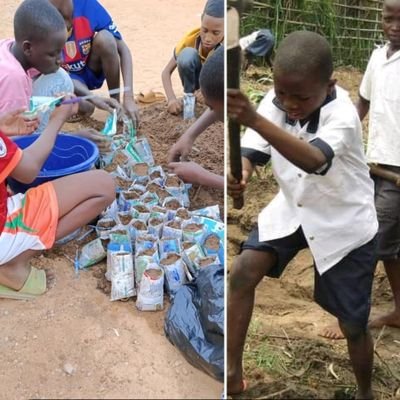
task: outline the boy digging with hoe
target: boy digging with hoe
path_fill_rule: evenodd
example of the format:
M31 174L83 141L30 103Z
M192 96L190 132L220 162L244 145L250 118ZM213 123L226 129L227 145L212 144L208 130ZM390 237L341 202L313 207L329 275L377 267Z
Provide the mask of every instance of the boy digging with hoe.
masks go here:
M264 276L279 277L298 251L308 247L313 255L315 268L315 281L314 296L317 303L337 318L346 337L350 359L357 383L356 399L373 399L371 383L373 360L373 342L367 325L370 308L370 298L375 266L375 248L378 225L373 200L373 185L364 156L360 121L356 110L347 94L336 86L332 78L333 66L331 50L327 41L316 33L302 31L289 34L278 48L274 64L274 89L267 94L256 112L245 95L237 90L228 90L228 116L248 127L242 141L243 181L237 182L228 175L228 191L233 198L242 193L256 165L267 163L271 158L273 173L280 187L279 194L259 213L258 223L242 246L230 273L228 299L228 393L236 394L246 390L246 383L243 379L242 360L245 339L254 304L255 289Z

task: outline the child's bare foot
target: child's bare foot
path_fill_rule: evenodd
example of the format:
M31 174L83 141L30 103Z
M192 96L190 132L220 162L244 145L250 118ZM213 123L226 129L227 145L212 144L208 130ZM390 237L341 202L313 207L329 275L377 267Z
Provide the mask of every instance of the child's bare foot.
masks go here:
M242 393L247 390L247 382L243 379L239 380L231 378L228 377L227 386L227 394L230 395L238 395Z
M29 276L31 271L31 266L27 263L22 262L16 263L13 262L1 265L0 272L0 284L8 288L18 291L23 287ZM49 269L45 269L44 271L46 275L46 289L53 287L55 282L55 276L54 272Z
M371 400L375 399L374 398L372 390L371 390L366 393L362 393L359 391L356 393L355 398L356 399Z
M345 338L338 324L336 322L335 324L329 325L324 328L319 332L318 333L319 336L330 339L334 340L338 340L343 339Z
M386 326L400 328L400 311L396 310L392 312L374 319L369 323L369 327L372 328L381 328L386 325Z

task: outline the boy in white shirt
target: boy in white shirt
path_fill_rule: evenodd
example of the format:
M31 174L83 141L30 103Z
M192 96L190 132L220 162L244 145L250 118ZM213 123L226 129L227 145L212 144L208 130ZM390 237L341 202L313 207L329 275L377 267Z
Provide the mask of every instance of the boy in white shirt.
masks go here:
M359 100L356 106L361 120L369 113L369 132L367 154L368 162L377 164L381 167L400 175L400 86L399 82L400 70L400 0L385 0L383 8L382 24L384 32L389 41L386 45L375 50L372 54L361 84ZM392 289L395 308L393 312L371 321L370 327L381 327L385 325L400 328L400 189L396 184L379 177L374 177L375 183L375 203L379 222L378 259L382 260Z
M386 0L383 5L382 28L389 42L374 51L371 56L360 87L359 99L356 105L359 116L362 121L369 111L369 133L367 151L367 160L371 163L400 176L400 86L398 82L400 71L400 0ZM392 289L395 307L393 311L371 321L369 326L373 328L380 328L385 325L400 328L400 196L400 189L396 184L375 175L375 202L379 224L379 231L377 249L377 258L382 261ZM323 330L322 336L332 339L343 339L343 334L337 325L330 325Z
M349 354L358 386L356 398L372 399L371 379L373 360L373 342L367 326L370 308L370 298L375 266L376 234L378 227L373 198L373 186L363 152L361 125L355 108L343 90L335 87L335 81L331 78L333 70L332 54L328 42L316 33L301 31L288 35L279 46L274 63L274 87L263 100L257 112L246 97L238 90L228 90L228 115L248 128L242 140L243 181L239 183L228 176L228 191L233 198L242 193L255 165L264 164L271 159L274 175L280 186L280 192L259 215L257 228L253 229L235 261L230 274L228 305L228 394L241 393L246 387L242 374L242 353L254 303L255 288L265 275L279 277L290 260L302 249L309 247L315 261L315 300L323 308L337 317L347 340Z

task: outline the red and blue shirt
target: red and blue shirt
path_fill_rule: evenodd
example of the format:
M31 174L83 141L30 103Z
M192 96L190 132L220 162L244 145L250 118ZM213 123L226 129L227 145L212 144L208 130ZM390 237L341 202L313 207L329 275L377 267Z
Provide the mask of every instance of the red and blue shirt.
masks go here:
M103 30L108 30L117 39L121 40L122 37L111 17L102 5L96 0L73 0L73 28L71 36L68 38L63 51L63 63L62 67L68 72L80 72L85 68L92 46L92 42L96 32Z
M3 230L7 215L7 201L8 195L6 185L6 179L14 169L19 162L22 156L22 150L13 142L6 136L0 131L0 235Z

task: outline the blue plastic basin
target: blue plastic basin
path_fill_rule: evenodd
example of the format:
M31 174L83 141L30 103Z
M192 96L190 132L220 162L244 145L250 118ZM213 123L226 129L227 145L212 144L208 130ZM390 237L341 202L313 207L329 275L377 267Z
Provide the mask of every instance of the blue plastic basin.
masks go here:
M31 187L35 187L45 182L50 181L65 176L89 170L94 166L99 156L99 152L97 147L94 143L87 139L73 135L63 134L58 134L54 148L43 166L37 178L31 184L24 184L11 178L7 180L10 187L15 193L23 193ZM32 135L28 136L24 136L12 139L22 150L30 145L37 139L39 135Z

